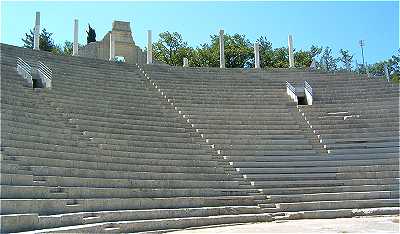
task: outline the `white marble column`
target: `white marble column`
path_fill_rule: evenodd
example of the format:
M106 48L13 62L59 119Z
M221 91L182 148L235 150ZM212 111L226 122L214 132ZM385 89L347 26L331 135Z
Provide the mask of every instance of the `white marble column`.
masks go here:
M293 68L294 66L294 60L293 45L292 35L289 35L288 38L288 42L289 58L289 68Z
M384 64L384 71L386 78L388 82L390 81L390 77L388 68L387 64Z
M112 32L110 32L110 59L108 60L114 60L115 56L115 42L114 38L112 34Z
M73 50L73 56L77 56L78 54L78 19L75 19L74 22L74 33Z
M257 43L254 43L254 48L255 64L255 68L260 68L260 60L259 47L259 43L255 42Z
M151 64L153 63L152 60L152 31L150 30L147 31L148 36L148 40L147 53L147 64Z
M224 30L221 29L219 33L219 39L220 55L220 68L225 68L225 64L224 47Z
M40 40L40 12L36 12L35 26L34 31L34 44L33 49L36 50L40 50L39 46Z
M188 58L183 58L183 67L189 67L189 63Z

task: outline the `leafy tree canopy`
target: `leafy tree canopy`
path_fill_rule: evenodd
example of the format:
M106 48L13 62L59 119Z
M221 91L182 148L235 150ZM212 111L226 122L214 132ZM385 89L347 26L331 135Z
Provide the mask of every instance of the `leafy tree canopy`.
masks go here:
M50 52L57 48L56 47L52 38L53 33L48 32L44 27L42 30L42 31L39 36L39 46L40 50L48 51ZM34 46L34 31L30 29L29 33L25 33L25 38L22 38L23 43L24 41L24 46L22 47L34 49L33 48Z

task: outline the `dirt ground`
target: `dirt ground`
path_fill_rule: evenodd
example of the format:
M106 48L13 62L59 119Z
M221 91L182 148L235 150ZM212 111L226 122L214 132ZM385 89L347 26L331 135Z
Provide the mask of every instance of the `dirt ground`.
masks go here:
M264 223L257 223L237 225L224 226L185 230L172 232L168 234L207 234L211 233L226 234L249 234L254 233L258 234L265 233L400 233L400 224L399 222L400 216L376 216L374 217L361 217L349 218L327 219L288 220L277 221Z

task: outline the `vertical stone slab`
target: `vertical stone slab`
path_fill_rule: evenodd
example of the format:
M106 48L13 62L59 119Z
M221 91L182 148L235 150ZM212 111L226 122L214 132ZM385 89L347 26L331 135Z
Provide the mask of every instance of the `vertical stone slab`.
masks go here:
M225 64L224 49L224 31L222 28L219 33L219 39L220 55L220 68L225 68Z
M78 19L75 19L74 22L74 33L73 50L73 56L77 56L78 54Z
M260 60L259 47L259 43L255 42L257 43L254 43L254 48L255 64L255 68L260 68Z
M40 50L39 46L40 42L40 12L36 12L35 26L34 31L34 45L33 49L36 50Z
M293 45L292 35L289 35L288 38L288 42L289 58L289 68L293 68L294 66L294 60Z
M183 58L183 67L189 67L189 63L188 58Z
M387 64L384 64L384 68L385 76L388 82L390 81L390 77L388 68Z
M310 66L310 69L315 70L317 68L316 61L313 57L312 62Z
M147 31L148 36L147 57L147 64L152 64L152 31L150 30Z
M110 56L109 60L114 60L115 56L115 40L113 34L112 36L112 32L110 32Z

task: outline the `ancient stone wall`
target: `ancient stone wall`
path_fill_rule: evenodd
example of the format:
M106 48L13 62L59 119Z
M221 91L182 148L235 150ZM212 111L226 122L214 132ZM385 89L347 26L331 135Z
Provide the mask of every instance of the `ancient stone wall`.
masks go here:
M110 59L110 33L114 41L115 50L115 56L120 56L124 57L126 62L131 63L137 63L142 64L146 62L145 53L139 48L141 47L136 46L131 33L130 22L114 21L112 25L112 31L110 31L105 35L101 41L94 42L90 43L79 50L79 56L86 57L108 60Z

